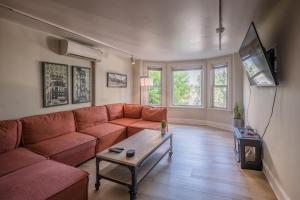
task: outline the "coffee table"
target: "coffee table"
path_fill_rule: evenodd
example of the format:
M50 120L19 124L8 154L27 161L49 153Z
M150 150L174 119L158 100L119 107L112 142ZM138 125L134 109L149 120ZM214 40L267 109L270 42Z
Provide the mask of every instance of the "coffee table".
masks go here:
M104 179L120 184L127 186L129 189L130 196L130 200L135 200L137 192L138 185L151 171L167 153L171 157L173 153L172 148L172 143L173 137L171 133L167 133L162 136L160 131L146 129L134 135L111 147L123 147L125 150L121 153L117 153L109 152L108 149L101 152L96 155L96 181L95 186L96 190L99 190L100 184L100 180ZM135 149L135 156L130 158L126 158L126 151L130 149ZM105 162L105 167L100 170L100 163Z

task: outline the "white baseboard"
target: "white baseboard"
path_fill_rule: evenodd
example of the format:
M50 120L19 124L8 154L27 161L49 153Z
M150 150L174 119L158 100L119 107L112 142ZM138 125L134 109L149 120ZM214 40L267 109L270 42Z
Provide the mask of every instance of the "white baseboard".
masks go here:
M263 163L263 171L270 185L278 200L291 200L289 196L286 193L282 187L278 180L273 174L268 166L264 161Z
M208 126L218 128L223 130L232 131L233 129L232 125L223 123L216 122L203 120L190 119L172 118L168 118L168 121L171 123L183 124L190 125L198 125L203 126L201 125Z
M233 131L233 125L229 124L222 123L210 121L206 121L206 125L209 126L225 130L229 131Z

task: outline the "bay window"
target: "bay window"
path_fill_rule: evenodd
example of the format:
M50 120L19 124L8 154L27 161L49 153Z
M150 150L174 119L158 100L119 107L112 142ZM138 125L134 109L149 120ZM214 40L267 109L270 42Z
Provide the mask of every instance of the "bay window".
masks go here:
M213 97L213 101L212 103L214 108L228 109L228 66L226 65L214 65L213 68L213 89L212 93Z
M188 68L186 69L174 69L173 68L171 77L172 81L171 91L172 97L172 105L175 106L202 106L202 82L203 76L202 69L200 68Z
M149 68L148 71L148 76L153 79L153 86L151 86L148 90L148 104L151 105L161 105L162 87L162 69L156 68Z

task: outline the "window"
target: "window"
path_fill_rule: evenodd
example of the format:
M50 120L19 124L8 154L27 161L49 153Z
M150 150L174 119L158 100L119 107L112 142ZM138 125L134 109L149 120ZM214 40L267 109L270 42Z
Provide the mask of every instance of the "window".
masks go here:
M151 105L161 105L161 80L162 70L160 69L148 69L148 76L153 79L153 86L149 88L148 93L149 97L148 98L148 103Z
M174 69L172 72L172 104L175 106L202 106L202 69L198 68L196 69Z
M214 108L218 108L227 109L228 88L228 66L226 65L216 65L214 66L213 67L213 106Z

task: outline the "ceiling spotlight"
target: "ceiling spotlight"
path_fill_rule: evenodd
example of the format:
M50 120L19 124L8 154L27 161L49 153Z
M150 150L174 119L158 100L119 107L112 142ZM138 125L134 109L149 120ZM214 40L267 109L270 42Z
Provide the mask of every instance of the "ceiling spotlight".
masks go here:
M216 30L216 31L219 35L219 50L223 49L222 48L222 34L225 30L225 29L222 24L222 0L219 0L219 26Z
M131 60L131 64L134 65L135 64L135 60L133 56L133 54L130 59Z

